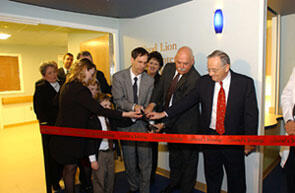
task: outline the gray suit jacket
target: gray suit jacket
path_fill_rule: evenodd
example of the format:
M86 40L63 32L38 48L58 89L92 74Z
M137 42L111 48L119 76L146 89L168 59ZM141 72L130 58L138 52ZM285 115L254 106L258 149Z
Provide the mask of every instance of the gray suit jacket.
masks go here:
M134 104L133 100L133 90L130 71L130 68L126 69L118 72L113 75L112 86L112 90L113 100L118 110L127 111L132 111L132 108ZM145 107L149 104L150 99L153 89L154 83L154 79L148 75L144 72L142 73L139 89L138 104Z

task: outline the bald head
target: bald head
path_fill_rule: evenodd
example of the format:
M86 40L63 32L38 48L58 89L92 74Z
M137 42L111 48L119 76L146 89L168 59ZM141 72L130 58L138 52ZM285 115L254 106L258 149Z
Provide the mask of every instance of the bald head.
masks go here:
M194 59L192 50L191 49L191 48L185 46L183 47L182 47L178 50L176 55L174 59L176 66L176 70L179 72L177 73L183 74L188 73L194 63Z

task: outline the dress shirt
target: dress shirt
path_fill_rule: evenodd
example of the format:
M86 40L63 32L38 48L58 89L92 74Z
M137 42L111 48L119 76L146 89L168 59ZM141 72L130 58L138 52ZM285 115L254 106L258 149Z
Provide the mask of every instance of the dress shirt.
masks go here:
M66 76L68 71L69 74L70 70L71 69L66 69L64 66L63 69Z
M212 110L211 117L210 128L216 130L216 122L217 110L217 106L218 94L221 87L219 82L215 82L214 93L213 99ZM227 105L227 102L229 90L231 80L231 76L230 71L229 71L226 77L222 80L223 86L223 88L225 92L226 103Z
M281 104L283 115L284 122L286 122L289 120L294 120L293 117L293 108L295 104L295 69L294 67L291 75L288 81L286 86L284 88L281 95ZM283 168L288 158L289 152L289 146L281 146L280 154L281 158L281 165ZM286 133L285 131L285 135L289 135Z
M173 93L169 102L169 106L168 107L172 106L172 103L174 94ZM177 82L182 78L183 74L179 74L179 77ZM178 73L178 71L176 70L172 80L174 79L174 78ZM172 81L171 80L171 82L172 82Z
M137 77L137 95L139 98L139 94L140 86L139 87L140 83L142 74L136 76L132 71L132 68L130 68L130 72L131 80L132 85L133 85L135 81L134 80L135 77ZM135 103L132 107L133 111L134 109L134 108L136 104ZM136 119L132 119L132 120L134 123Z
M102 139L99 149L100 150L108 150L109 146L109 144L108 139ZM99 120L103 131L107 131L106 118L103 116L98 116L98 118ZM89 159L91 163L92 162L96 161L96 156L94 155L89 155Z
M281 99L281 106L282 108L284 121L286 122L289 120L293 120L293 107L295 104L295 68L293 68L293 71L286 86L285 87L282 92Z
M53 83L50 83L50 84L56 91L57 93L59 91L60 87L59 83L57 82Z
M137 89L138 87L137 92L137 96L139 96L139 88L141 87L139 87L141 79L142 74L136 76L132 71L131 67L130 70L130 72L132 84L133 85L135 81L134 80L135 77L137 77Z

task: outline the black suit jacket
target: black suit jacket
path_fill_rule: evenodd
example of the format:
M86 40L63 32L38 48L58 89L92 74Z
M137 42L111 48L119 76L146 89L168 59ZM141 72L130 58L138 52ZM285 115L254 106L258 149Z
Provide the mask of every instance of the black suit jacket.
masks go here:
M193 134L198 133L199 115L199 109L197 104L191 106L187 111L178 116L171 119L164 124L167 126L166 133L172 133ZM161 77L158 83L154 89L150 102L154 103L158 106L157 110L163 110L165 104L165 100L167 93L176 71L176 66L174 62L166 64ZM193 65L189 72L183 75L176 85L176 89L173 95L172 105L182 102L185 96L190 94L193 90L200 76L196 70Z
M231 75L231 79L227 102L226 109L226 113L224 122L225 126L225 135L256 135L258 127L258 111L256 95L254 84L253 80L248 77L234 72L230 69ZM211 120L212 107L215 83L208 74L200 78L196 85L196 87L191 94L186 97L183 102L169 108L166 112L168 115L168 117L172 117L184 111L191 106L197 103L201 103L201 122L200 127L204 133L204 134L208 134L212 133L209 128Z
M61 84L64 84L66 80L66 74L63 68L62 67L58 69L57 74L58 79L63 83Z
M59 110L57 119L56 126L78 128L87 128L89 117L93 114L109 117L117 118L121 118L121 112L107 109L104 109L97 101L93 99L91 94L88 88L84 86L80 82L76 81L72 81L63 85L60 92L59 99ZM85 148L87 147L87 139L79 137L59 136L53 136L50 142L50 149L54 158L62 164L76 163L77 160L88 154Z
M45 122L49 125L54 125L56 120L58 111L58 107L56 101L54 100L58 99L56 97L57 93L55 89L51 86L49 82L43 79L36 82L35 87L35 91L33 96L33 100L34 110L37 117L40 123Z
M111 86L108 85L110 84L108 84L103 72L99 71L98 69L97 72L96 77L100 85L101 92L103 93L107 93L111 94Z

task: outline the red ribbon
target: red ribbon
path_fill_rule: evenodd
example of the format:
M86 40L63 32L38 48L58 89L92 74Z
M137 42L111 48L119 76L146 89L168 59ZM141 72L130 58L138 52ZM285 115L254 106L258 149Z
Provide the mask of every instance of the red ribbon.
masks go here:
M295 146L295 136L290 136L270 135L266 136L240 135L221 135L223 136L215 135L197 135L175 134L169 134L147 133L130 132L110 131L105 131L86 129L50 126L40 125L40 130L42 134L60 135L67 136L81 137L96 138L100 138L115 139L137 141L160 142L178 143L199 144L204 144L227 145L252 145L275 146Z

